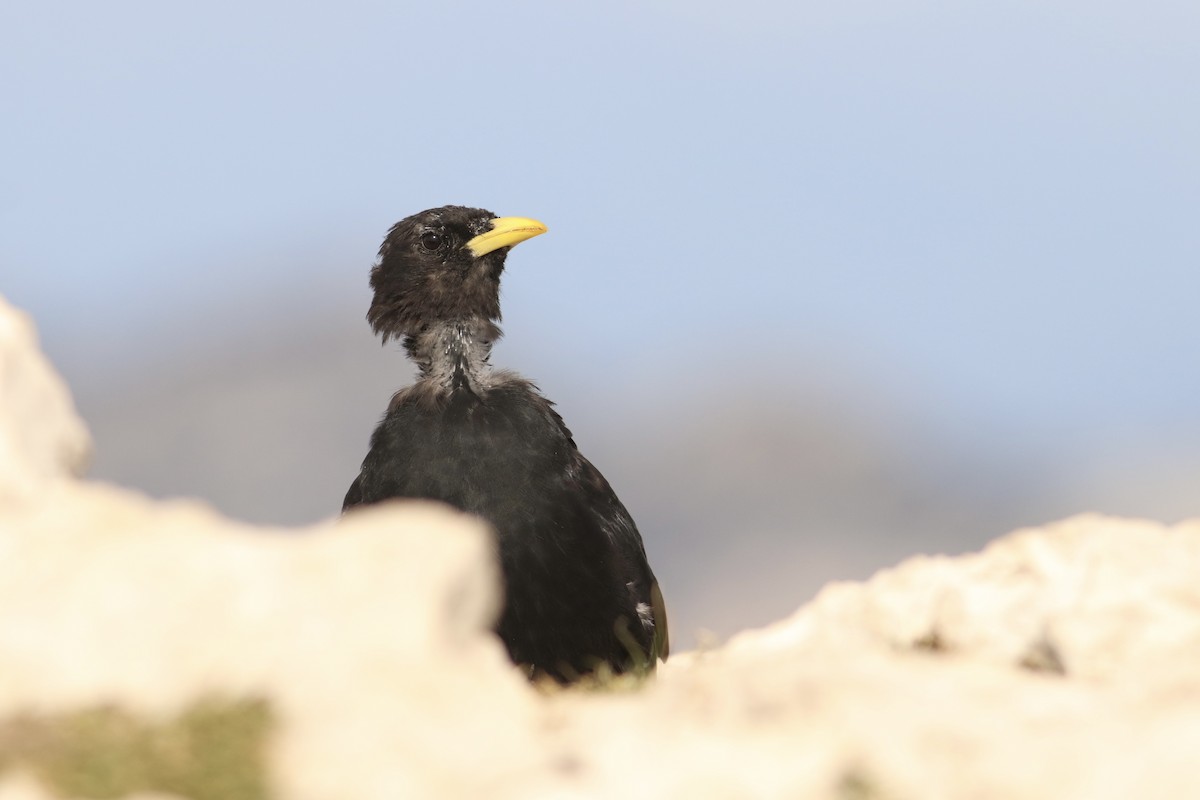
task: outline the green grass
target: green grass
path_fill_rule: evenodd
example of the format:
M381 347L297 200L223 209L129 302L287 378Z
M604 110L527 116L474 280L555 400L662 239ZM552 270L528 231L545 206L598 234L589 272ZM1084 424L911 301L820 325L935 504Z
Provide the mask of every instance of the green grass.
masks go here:
M591 692L608 692L613 693L638 691L654 677L654 669L633 669L619 674L606 664L600 664L592 671L582 675L572 677L571 682L564 685L544 675L534 676L533 681L534 686L545 694L555 694L574 691Z
M567 684L561 684L546 674L534 671L531 667L525 667L534 685L546 694L552 694L565 690L572 690L596 692L623 692L636 691L655 676L658 661L657 654L663 648L657 637L651 647L652 655L645 652L629 630L628 620L623 617L614 622L614 634L629 656L629 660L623 666L624 671L619 673L608 663L601 659L594 659L587 672L578 672L563 664L558 667L567 680Z
M115 707L100 707L66 714L45 716L23 715L0 721L0 772L18 766L30 771L57 794L106 800L141 791L166 792L194 800L268 800L271 796L265 761L266 744L273 724L268 704L258 700L204 700L165 722L148 722Z

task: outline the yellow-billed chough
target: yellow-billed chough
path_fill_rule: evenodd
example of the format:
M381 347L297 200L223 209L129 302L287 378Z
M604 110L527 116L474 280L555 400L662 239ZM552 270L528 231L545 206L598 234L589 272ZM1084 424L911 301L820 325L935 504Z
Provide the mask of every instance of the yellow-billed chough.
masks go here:
M500 336L499 282L509 248L547 230L540 222L450 205L410 216L390 228L369 279L375 294L366 318L383 340L400 339L420 370L415 384L396 393L371 439L370 449L345 499L343 510L392 498L433 498L482 517L494 527L505 584L505 605L496 629L514 661L536 674L567 682L604 664L616 672L649 667L669 652L664 603L635 524L601 473L579 452L563 420L532 384L511 372L494 370L488 362L492 345Z

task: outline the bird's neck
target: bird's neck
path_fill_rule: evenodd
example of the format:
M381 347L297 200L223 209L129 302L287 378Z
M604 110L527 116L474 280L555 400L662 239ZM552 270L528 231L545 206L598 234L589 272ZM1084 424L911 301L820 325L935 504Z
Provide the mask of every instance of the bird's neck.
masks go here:
M489 360L492 345L502 335L500 330L492 321L478 317L441 321L424 326L421 330L405 338L405 347L409 356L418 366L421 378L448 389L463 387L476 391L486 387L492 369Z

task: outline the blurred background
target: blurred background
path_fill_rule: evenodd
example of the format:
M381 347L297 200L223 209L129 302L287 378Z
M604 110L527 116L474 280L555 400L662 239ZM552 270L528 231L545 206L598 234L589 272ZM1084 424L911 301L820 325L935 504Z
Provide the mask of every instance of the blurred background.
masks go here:
M399 346L381 347L366 325L367 273L387 227L413 211L453 202L542 219L551 232L515 250L503 284L506 337L492 359L537 381L638 520L670 606L677 649L690 646L701 628L723 636L788 615L828 580L858 578L913 553L964 552L1016 527L1088 511L1176 520L1200 511L1200 5L1188 0L1024 0L954 4L921 0L551 3L258 2L11 2L1 10L0 292L35 316L45 348L69 381L98 444L92 475L161 496L202 497L236 518L291 527L335 515L391 393L412 378Z

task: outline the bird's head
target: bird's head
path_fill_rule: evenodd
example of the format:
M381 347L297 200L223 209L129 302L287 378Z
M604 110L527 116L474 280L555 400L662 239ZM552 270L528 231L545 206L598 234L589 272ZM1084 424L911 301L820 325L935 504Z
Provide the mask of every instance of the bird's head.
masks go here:
M487 210L446 205L407 217L391 227L380 249L378 263L372 268L370 282L375 294L367 316L372 328L387 341L392 337L412 336L431 323L477 318L499 320L499 281L508 249L520 242L547 231L545 226L535 220L517 217L498 217Z

